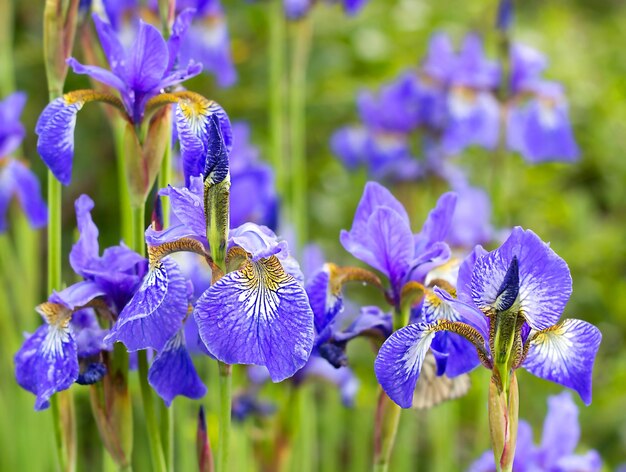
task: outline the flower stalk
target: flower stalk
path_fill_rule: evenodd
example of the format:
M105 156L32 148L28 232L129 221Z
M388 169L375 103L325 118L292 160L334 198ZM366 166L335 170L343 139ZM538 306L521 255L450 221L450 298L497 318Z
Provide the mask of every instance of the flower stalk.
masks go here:
M500 388L497 380L492 377L489 390L489 417L490 431L495 461L498 472L512 472L516 446L519 408L519 394L516 376L513 370L511 377L508 391Z
M269 117L272 167L275 173L276 189L282 199L285 195L285 175L286 169L285 152L285 97L284 92L285 70L285 44L286 28L282 0L272 0L269 6L268 19L270 40L269 45Z
M294 26L294 37L291 62L289 93L290 122L291 126L290 134L291 178L291 220L296 232L296 239L298 243L297 249L301 250L307 239L308 228L307 191L306 135L306 73L312 38L312 29L311 20L305 17L297 22Z
M46 0L44 10L44 60L50 101L61 96L67 72L66 60L70 53L74 40L79 0L73 0L66 2L59 0ZM59 465L62 471L74 471L76 466L76 429L72 392L68 390L53 396L50 401L53 418ZM61 288L61 262L62 258L61 243L61 206L62 190L61 184L50 171L47 178L48 186L48 206L49 210L48 233L48 293Z

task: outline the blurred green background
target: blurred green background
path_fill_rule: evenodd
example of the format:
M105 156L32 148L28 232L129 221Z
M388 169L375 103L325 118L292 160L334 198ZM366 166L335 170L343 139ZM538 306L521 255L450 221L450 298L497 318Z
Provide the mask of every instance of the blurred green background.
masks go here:
M564 83L570 103L570 112L583 159L577 164L526 165L519 156L508 156L502 184L509 198L499 204L505 211L495 222L498 226L519 225L532 229L570 264L575 288L565 316L582 318L599 326L604 336L595 368L593 404L586 409L579 400L582 431L580 450L598 449L609 471L626 460L626 113L626 3L621 1L520 1L512 37L541 50L551 61L546 76ZM346 18L338 7L319 5L313 16L314 38L307 78L307 145L309 225L312 241L322 245L329 260L344 264L357 263L338 244L339 229L349 228L366 176L347 172L329 151L329 137L337 127L357 121L354 98L360 88L374 89L420 61L432 31L445 30L459 41L468 30L480 31L492 53L497 43L492 24L498 2L455 0L372 0L356 18ZM427 412L404 412L391 470L461 470L488 446L485 397L486 372L472 373L473 387L468 397ZM315 418L308 437L318 437L313 450L297 449L293 470L368 470L371 453L371 428L376 387L372 372L374 354L360 340L351 348L353 363L362 384L354 410L343 410L334 391L317 386L308 386L309 413ZM266 3L224 0L239 80L232 89L219 89L206 75L188 82L186 86L220 102L234 120L247 120L252 126L254 143L268 156L268 20ZM86 192L97 202L94 217L100 229L101 247L118 243L117 193L113 139L101 108L92 105L81 112L76 132L76 151L73 184L63 192L64 248L67 256L74 232L73 200ZM55 470L50 414L33 412L33 397L14 386L9 348L3 350L0 428L0 470ZM29 132L22 149L45 183L45 169L36 152L35 119L48 101L41 49L43 1L23 0L15 3L15 40L14 55L17 89L27 91L29 98L23 120ZM520 417L532 423L538 441L546 408L546 397L562 389L520 371ZM194 470L195 413L199 403L178 398L177 470ZM95 426L89 412L87 394L77 389L81 456L79 470L98 470L103 450L95 439ZM391 190L406 198L416 230L445 186L422 184ZM258 424L246 424L236 432L233 470L247 470L252 462L246 439L259 433ZM485 185L491 157L482 150L468 152L457 159L469 172L475 184ZM27 306L15 330L32 330L40 322L37 314ZM208 418L213 435L215 419L215 382L209 381ZM89 87L87 79L69 74L66 90ZM285 391L271 386L264 396L283 403ZM135 434L138 451L147 447L139 418ZM44 238L41 242L41 286L45 285ZM146 455L137 459L136 470L150 470ZM437 466L445 455L450 456L449 469ZM66 266L66 281L73 277Z

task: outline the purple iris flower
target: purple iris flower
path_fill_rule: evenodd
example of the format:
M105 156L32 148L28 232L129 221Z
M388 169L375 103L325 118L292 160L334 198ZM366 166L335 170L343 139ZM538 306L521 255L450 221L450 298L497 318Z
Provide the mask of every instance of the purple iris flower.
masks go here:
M355 169L363 165L367 167L370 175L377 179L391 179L399 181L416 179L423 174L423 168L411 152L408 134L379 131L360 126L342 128L336 131L331 139L331 148L334 154L340 158L348 169Z
M483 189L463 184L454 188L458 196L456 205L446 240L451 246L456 247L469 249L479 244L486 244L492 241L494 234L494 230L491 224L491 203L488 195Z
M184 64L194 60L202 63L205 72L214 74L220 87L229 87L237 81L237 73L233 64L228 28L224 12L219 0L179 0L176 6L178 12L188 8L196 9L196 13L187 33L182 41L179 56L180 63Z
M90 212L93 208L93 202L87 195L82 195L75 202L78 226L80 235L70 254L70 263L75 272L85 279L59 292L53 292L46 303L41 304L37 309L46 323L29 336L15 357L15 373L19 385L37 396L35 409L48 408L50 396L58 391L67 389L75 382L85 384L97 382L105 372L103 365L97 361L101 352L108 348L104 343L105 330L101 328L91 306L95 306L115 317L136 289L146 269L146 260L124 246L116 246L105 249L101 257L99 253L98 230L92 220Z
M2 129L0 129L0 157L5 157L11 155L20 145L26 134L24 127L20 121L20 118L27 99L26 94L22 92L16 92L3 99L0 103L0 119L2 123Z
M398 303L401 290L405 283L411 280L422 282L429 270L446 262L450 256L450 249L444 241L448 231L456 202L456 196L453 192L442 195L435 208L431 211L420 232L414 235L411 230L409 218L403 206L386 188L374 182L368 182L356 211L351 231L342 230L340 240L345 249L357 258L383 273L390 281L390 298Z
M68 63L77 74L85 74L119 91L128 119L137 126L142 124L146 103L165 89L180 83L200 73L202 69L201 64L191 63L180 69L176 67L176 60L181 42L193 15L193 10L186 10L176 19L171 36L167 43L156 28L139 20L134 41L130 47L125 48L111 25L95 15L93 17L102 47L112 70L107 70L97 66L83 65L73 58L68 58ZM44 161L53 173L63 184L68 185L71 179L72 165L74 150L74 132L77 114L86 102L105 99L94 92L90 90L71 92L54 100L44 109L36 125L36 132L39 136L37 148ZM112 96L105 100L114 103L117 99ZM187 136L184 128L180 134ZM201 110L209 113L213 110Z
M302 284L302 276L296 262L289 254L286 242L280 240L267 228L248 223L231 231L229 246L238 246L251 255L239 270L227 274L205 292L196 303L194 314L201 337L209 352L218 359L229 364L252 364L266 366L273 381L277 382L289 377L303 367L311 353L314 337L313 316L307 295Z
M578 409L568 391L548 398L548 412L544 422L542 439L539 445L533 444L533 435L531 426L526 421L520 421L518 435L515 460L512 468L517 472L534 472L539 471L562 472L599 472L602 468L602 461L598 453L594 449L584 454L575 454L575 450L580 438L580 426L578 422ZM468 472L496 472L493 453L489 450L469 467Z
M121 31L125 19L134 18L139 10L140 4L140 0L103 0L103 6L107 17L113 28L117 31Z
M484 52L481 39L477 36L471 34L466 37L451 74L448 98L448 111L442 143L444 149L447 153L454 154L458 153L468 146L473 145L479 145L488 149L493 149L497 146L499 135L500 106L492 92L498 86L500 73L496 63L486 58Z
M278 211L278 197L274 183L274 175L271 166L261 161L259 155L259 150L250 141L250 126L246 123L238 122L233 124L233 146L229 157L231 177L230 200L230 212L231 226L237 227L247 222L252 222L275 229L277 225ZM254 198L249 197L254 194Z
M69 58L68 63L77 74L85 74L119 91L127 113L134 123L138 124L142 121L146 102L166 88L180 83L200 73L203 65L191 61L180 69L175 68L182 39L194 14L194 10L185 10L177 18L173 27L171 36L166 42L157 28L142 21L139 22L134 41L128 48L124 47L112 26L96 15L93 18L102 47L110 66L110 71L96 66L87 66L80 64L75 58Z
M286 17L291 20L297 20L307 15L317 0L283 0ZM347 15L352 16L357 14L363 7L368 0L325 0L329 3L341 3Z
M238 247L249 253L249 258L240 269L229 273L205 291L195 304L194 315L200 336L209 353L223 362L231 363L265 365L275 382L291 376L306 363L313 345L313 315L302 283L303 277L296 261L290 256L286 242L279 239L269 228L248 222L230 231L228 249ZM176 275L147 277L142 288L144 292L128 305L129 316L120 315L120 320L145 324L140 336L120 325L119 332L124 331L125 344L141 348L138 343L148 346L146 338L157 339L159 346L179 328L185 315L188 297L187 288L178 282L180 270L169 256L160 261L162 265L167 264ZM185 237L195 239L208 249L203 202L203 183L200 177L192 177L190 187L181 189L169 186L165 193L170 197L173 212L180 222L177 226L160 231L150 229L145 233L148 244L154 246L173 242ZM159 306L150 300L163 300ZM142 313L142 319L138 318L134 313ZM173 305L163 308L166 302ZM185 311L181 299L185 299Z
M17 197L30 224L34 228L41 228L47 224L47 206L41 195L40 183L35 175L25 163L10 156L20 145L25 135L25 130L19 119L26 101L26 94L18 92L7 97L0 102L0 121L2 125L0 132L0 233L8 230L7 214L12 197Z
M39 228L44 227L47 223L47 206L41 194L41 188L37 176L23 162L9 157L0 158L0 234L8 229L7 214L11 200L15 195L20 203L27 218L30 224L34 228Z
M573 319L559 320L572 290L571 277L566 263L532 231L516 227L501 247L488 253L479 245L463 263L459 271L456 298L437 287L433 290L439 298L439 305L448 305L447 309L454 314L454 321L439 321L412 324L397 331L386 341L379 352L375 366L376 375L383 388L396 403L405 408L411 405L413 392L426 354L438 332L446 331L462 335L475 346L482 364L494 370L494 375L505 375L512 370L522 367L537 376L576 390L587 405L591 402L592 368L601 339L601 333L596 327L584 321ZM524 348L503 358L500 351L491 352L496 334L488 328L490 317L495 320L496 325L507 320L515 326L511 341Z
M532 87L536 95L525 103L513 106L510 110L508 117L507 142L509 149L521 153L529 163L536 163L555 160L569 162L577 161L579 154L579 150L574 138L568 115L568 108L562 88L559 84L551 82L539 82Z

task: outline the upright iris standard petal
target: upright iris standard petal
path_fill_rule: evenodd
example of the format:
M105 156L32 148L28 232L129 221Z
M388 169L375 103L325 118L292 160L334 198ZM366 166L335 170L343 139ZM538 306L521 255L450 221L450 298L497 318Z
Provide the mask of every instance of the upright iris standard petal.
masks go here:
M81 109L85 102L69 93L52 101L44 110L38 120L35 130L38 136L37 149L42 158L57 179L66 186L71 180L74 149L74 131L76 123L76 115Z
M324 333L326 329L334 320L336 316L343 308L343 302L341 292L337 293L333 292L330 282L332 266L328 264L324 264L324 266L313 275L308 281L306 285L306 291L309 298L311 307L314 314L315 328L319 338L325 341L329 333Z
M521 313L532 328L538 330L549 328L557 323L572 292L572 281L568 267L564 260L560 257L532 231L516 227L502 246L477 260L473 272L471 283L473 300L476 306L485 312L494 308L503 282L514 257L519 260L519 291L518 302Z
M409 269L409 262L413 254L412 244L413 240L410 229L398 213L388 208L377 208L369 219L367 227L370 234L370 244L365 251L356 248L352 250L360 254L360 258L388 276L393 286L399 285Z
M452 219L455 212L457 201L457 194L453 192L446 192L440 196L435 207L430 212L420 232L415 237L416 253L422 252L429 246L437 242L444 241L452 224Z
M104 340L109 343L122 342L130 352L150 348L160 351L181 327L188 310L187 284L177 265L171 257L166 257L150 269L139 289L121 312L109 335Z
M425 357L437 332L431 326L421 323L409 325L393 333L382 346L376 358L375 365L375 373L379 383L390 398L401 407L408 408L412 405L413 395Z
M49 405L49 399L55 393L69 388L78 377L79 371L76 343L68 326L43 325L29 337L14 357L16 379L20 386L36 395L35 410L46 409Z
M591 390L593 365L601 340L601 333L596 327L587 322L575 319L566 319L561 323L538 333L531 339L528 354L522 366L527 370L537 376L560 384L573 389L578 392L582 400L587 404L591 404Z
M88 196L83 193L75 202L75 207L78 231L80 236L78 240L74 245L70 253L70 263L74 271L79 275L83 275L83 270L89 267L92 261L99 257L98 229L94 223L91 215L91 211L94 207L94 201Z
M345 249L354 256L382 272L392 280L392 284L397 284L406 274L409 268L409 264L413 256L413 236L410 229L408 216L404 208L391 194L388 190L376 183L371 182L366 185L363 195L356 211L352 227L350 231L341 230L340 240Z
M204 211L204 202L203 198L204 188L202 177L196 176L190 178L189 187L184 187L180 188L169 186L158 193L162 196L168 196L170 200L172 210L177 219L197 236L206 238L206 225Z
M183 333L180 329L165 345L155 358L148 372L148 381L169 408L175 396L180 395L195 399L202 398L206 393L206 388L195 369L191 358L185 346Z
M229 273L208 289L198 300L194 313L201 337L210 353L221 361L230 364L253 364L266 366L274 383L292 376L297 371L304 366L311 352L314 338L313 315L304 289L294 278L286 274L277 258L273 256L256 262L248 262L242 270Z

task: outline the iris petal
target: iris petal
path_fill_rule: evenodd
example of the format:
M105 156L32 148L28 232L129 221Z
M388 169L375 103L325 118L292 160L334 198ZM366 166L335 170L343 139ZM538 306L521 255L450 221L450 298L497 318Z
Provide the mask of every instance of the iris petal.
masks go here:
M198 300L194 313L202 339L210 353L223 362L230 364L253 364L266 366L274 383L290 377L306 363L312 349L314 336L313 315L305 291L292 276L286 274L277 258L273 256L256 262L250 262L241 270L229 273L208 289Z
M221 163L223 168L223 154L228 155L232 146L232 131L230 121L223 108L213 101L206 100L202 97L194 95L180 99L176 108L176 127L180 143L186 185L189 185L189 180L191 176L205 175L208 161L212 159L211 164ZM223 145L224 149L219 149Z
M595 326L582 320L572 319L566 319L562 323L536 334L530 345L527 357L522 365L527 370L537 376L557 383L573 389L578 392L582 400L587 404L591 404L592 369L601 339L601 333Z
M202 398L206 393L206 388L195 369L194 365L185 345L182 330L179 330L165 345L155 358L148 372L148 380L150 384L164 401L166 405L170 406L174 398L178 395L182 395L194 399Z
M39 118L35 130L38 136L37 150L48 167L59 181L65 185L69 184L71 180L73 156L74 152L74 131L76 123L76 116L84 104L84 100L75 100L69 93L52 101L44 110Z
M91 216L91 211L94 207L94 202L89 196L82 194L75 202L75 207L78 230L80 235L78 240L74 245L70 253L70 263L74 271L78 274L84 276L83 270L88 268L93 260L99 257L98 229L94 223Z
M477 259L472 275L471 286L472 298L476 306L485 311L493 310L508 269L514 257L518 257L519 267L519 291L518 302L521 313L532 328L538 330L549 328L558 322L572 291L572 280L567 264L544 242L532 231L516 227L501 247Z
M47 225L47 206L42 196L40 184L34 173L21 162L16 160L10 160L7 169L11 174L15 187L18 198L32 228L39 228Z
M186 315L188 306L187 293L187 284L175 261L169 257L166 257L150 270L139 289L122 311L110 333L105 339L106 343L123 342L129 351L151 348L160 351L171 337L179 330Z
M375 361L375 374L382 388L393 401L403 408L411 407L413 400L413 395L425 357L437 332L429 324L417 323L405 327L393 333L382 346Z
M27 339L14 358L16 379L19 385L37 396L35 406L36 410L46 409L49 405L49 399L55 393L69 388L78 377L79 372L76 343L68 327L60 327L44 325L39 328Z

